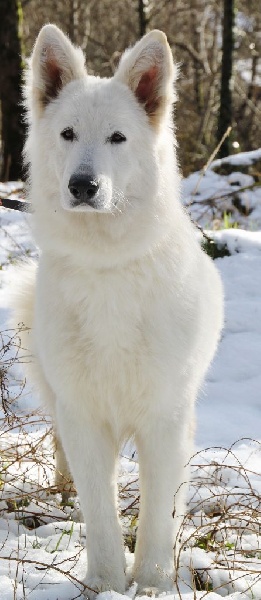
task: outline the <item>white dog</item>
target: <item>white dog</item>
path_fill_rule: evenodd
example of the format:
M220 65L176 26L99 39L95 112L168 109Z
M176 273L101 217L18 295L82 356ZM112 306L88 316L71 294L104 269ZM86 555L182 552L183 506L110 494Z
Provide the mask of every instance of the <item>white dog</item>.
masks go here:
M20 289L15 302L15 321L30 327L30 333L24 333L22 342L33 354L32 374L44 401L53 416L58 437L57 476L68 475L67 461L78 491L87 529L88 566L86 584L96 591L112 589L123 594L126 588L124 548L116 505L116 466L119 449L124 440L134 435L139 455L141 502L133 577L138 583L140 591L153 587L160 591L171 588L170 576L174 573L174 546L185 505L185 487L181 485L188 477L185 466L192 453L195 398L216 348L222 324L222 286L213 263L200 248L193 227L179 202L180 179L177 166L171 117L176 71L166 37L161 31L151 31L123 55L115 75L109 80L87 75L81 50L74 47L58 28L48 24L41 30L34 49L26 89L30 129L26 149L30 168L34 234L41 251L38 269L27 265L20 270ZM178 490L173 517L174 496Z

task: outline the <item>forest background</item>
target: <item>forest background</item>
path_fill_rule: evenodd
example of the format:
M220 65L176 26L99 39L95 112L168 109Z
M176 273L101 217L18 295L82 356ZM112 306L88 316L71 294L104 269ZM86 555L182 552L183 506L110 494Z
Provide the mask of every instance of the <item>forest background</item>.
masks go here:
M180 163L184 176L202 167L206 162L228 128L232 127L230 135L226 138L219 151L219 157L256 148L260 143L261 103L261 67L260 63L261 29L261 16L259 0L61 0L0 0L0 45L1 67L0 73L1 133L0 180L16 180L22 177L21 155L25 131L21 101L21 89L25 64L41 26L48 22L55 22L84 51L89 72L103 76L111 76L115 70L123 50L153 28L161 29L166 33L176 61L180 64L180 77L177 85L179 99L176 109L175 121L179 146Z

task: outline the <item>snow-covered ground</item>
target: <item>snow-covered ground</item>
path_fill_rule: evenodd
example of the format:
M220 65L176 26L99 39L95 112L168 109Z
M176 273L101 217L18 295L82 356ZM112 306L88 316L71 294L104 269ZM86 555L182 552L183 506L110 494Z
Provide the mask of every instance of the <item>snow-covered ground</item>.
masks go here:
M261 150L243 156L239 154L229 159L231 173L219 174L224 165L216 160L204 174L192 174L183 184L184 203L201 224L214 227L223 222L221 203L226 203L227 222L240 224L245 230L233 228L210 233L220 245L225 243L231 255L216 260L224 283L226 307L226 323L219 349L198 402L197 413L196 453L191 462L192 478L188 498L188 511L180 532L182 548L178 558L178 579L170 584L173 593L168 600L217 600L222 596L234 600L261 600L261 300L261 211L261 188L255 184L255 173L246 173L246 165L261 159ZM21 255L38 255L30 237L30 216L0 208L0 256L1 284L0 288L1 384L3 402L0 417L0 600L70 600L83 598L81 581L86 571L86 556L84 546L85 526L81 521L77 498L64 507L52 484L53 454L50 438L50 422L39 412L36 397L27 386L23 387L17 356L18 338L7 329L8 307L8 287L14 261ZM122 515L126 544L132 549L137 523L138 490L137 485L138 469L130 442L123 451L119 473ZM0 196L17 189L17 184L0 185ZM235 189L242 204L250 210L239 210L233 203ZM119 595L105 592L100 600L120 600ZM128 567L132 565L133 555L127 547L126 555ZM206 204L206 197L215 199L213 209ZM127 594L133 598L136 590L134 585Z

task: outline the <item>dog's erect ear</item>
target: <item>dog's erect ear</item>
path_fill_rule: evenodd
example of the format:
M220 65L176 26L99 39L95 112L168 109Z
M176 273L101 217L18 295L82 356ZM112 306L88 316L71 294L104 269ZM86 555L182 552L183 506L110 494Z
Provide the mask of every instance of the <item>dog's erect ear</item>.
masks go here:
M174 94L173 83L177 75L177 69L174 64L171 51L165 34L158 30L154 30L144 36L135 46L124 53L121 59L118 69L115 74L115 79L129 86L135 95L138 101L144 108L153 124L157 125L163 116L168 112L174 100Z
M38 114L40 114L44 107L48 105L50 101L56 98L63 87L72 80L82 78L86 73L84 62L84 57L81 49L74 47L68 38L62 32L59 28L54 25L46 25L41 30L36 41L31 60L29 78L27 86L30 89L26 91L31 98L33 108L38 109Z

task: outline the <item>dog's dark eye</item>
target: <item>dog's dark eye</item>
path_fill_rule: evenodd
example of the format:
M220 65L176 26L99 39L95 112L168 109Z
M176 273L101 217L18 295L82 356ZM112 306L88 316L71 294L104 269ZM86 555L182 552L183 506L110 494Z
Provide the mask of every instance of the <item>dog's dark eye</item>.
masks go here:
M73 129L74 128L68 127L61 132L61 136L67 141L72 141L76 139L76 135Z
M116 144L121 143L125 141L126 141L126 137L120 132L116 131L108 138L110 142L110 143L114 143Z

